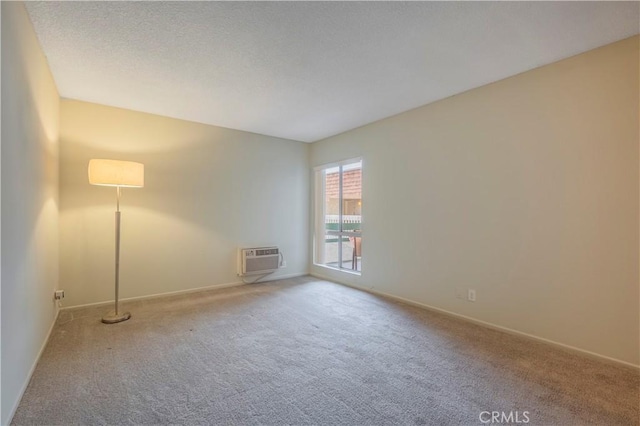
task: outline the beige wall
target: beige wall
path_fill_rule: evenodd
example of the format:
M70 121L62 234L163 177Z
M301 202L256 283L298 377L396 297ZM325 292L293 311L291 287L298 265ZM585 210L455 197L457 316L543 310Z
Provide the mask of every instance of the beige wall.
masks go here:
M87 177L87 166L90 158L108 158L142 162L145 166L145 187L141 189L124 189L122 201L121 298L128 298L239 282L236 272L237 247L277 245L284 251L288 268L280 270L270 278L308 273L308 212L309 182L308 144L77 101L63 100L61 105L60 246L60 286L66 290L65 304L70 306L112 300L114 285L114 230L115 188L90 186Z
M24 6L20 3L2 2L2 131L1 187L2 193L1 222L2 233L1 290L1 405L0 423L7 424L15 409L57 313L53 297L58 281L58 119L59 97L46 60L37 41Z
M639 142L638 38L635 37L410 111L313 144L311 151L312 166L355 157L363 156L363 272L361 277L337 273L312 265L312 272L470 317L636 365L640 364L638 248ZM477 290L476 303L455 298L455 288Z

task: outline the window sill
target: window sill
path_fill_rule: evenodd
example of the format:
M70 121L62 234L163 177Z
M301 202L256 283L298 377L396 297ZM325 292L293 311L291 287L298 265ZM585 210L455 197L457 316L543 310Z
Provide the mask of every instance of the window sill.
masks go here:
M361 271L356 271L345 269L341 269L321 264L314 263L313 265L322 268L334 271L336 271L348 274L357 276L361 276Z

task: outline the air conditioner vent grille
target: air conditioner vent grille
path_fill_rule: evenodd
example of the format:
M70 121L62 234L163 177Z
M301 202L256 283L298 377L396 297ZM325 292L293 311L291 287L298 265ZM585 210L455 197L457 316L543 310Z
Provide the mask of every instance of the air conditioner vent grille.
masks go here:
M239 268L238 275L242 276L249 275L267 274L273 272L279 268L280 260L280 253L278 247L260 247L258 248L244 248L239 250Z

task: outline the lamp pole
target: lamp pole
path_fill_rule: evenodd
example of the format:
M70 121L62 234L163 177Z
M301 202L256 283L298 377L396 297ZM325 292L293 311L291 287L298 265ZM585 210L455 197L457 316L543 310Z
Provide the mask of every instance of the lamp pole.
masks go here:
M117 185L117 208L115 214L115 228L116 226L115 235L115 315L118 316L119 284L120 243L120 233L121 213L119 207L120 203L121 191L121 187Z
M101 319L103 323L111 324L128 320L131 316L129 312L127 312L120 314L118 306L119 300L119 278L120 256L120 239L121 217L120 207L121 189L121 185L116 185L117 197L115 217L115 308L114 312L106 315Z

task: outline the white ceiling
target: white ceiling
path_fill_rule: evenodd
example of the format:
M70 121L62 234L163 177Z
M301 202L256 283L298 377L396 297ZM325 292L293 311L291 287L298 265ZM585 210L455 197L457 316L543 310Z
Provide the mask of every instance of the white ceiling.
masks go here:
M28 2L26 6L49 63L61 96L306 142L314 141L633 35L639 33L639 3L635 2L317 2Z

